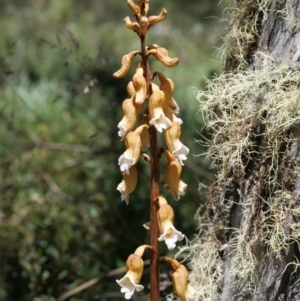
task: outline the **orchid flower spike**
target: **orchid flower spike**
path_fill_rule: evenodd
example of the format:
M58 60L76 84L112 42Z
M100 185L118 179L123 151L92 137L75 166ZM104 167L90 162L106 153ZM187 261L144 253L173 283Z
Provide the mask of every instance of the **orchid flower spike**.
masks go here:
M132 80L135 91L135 100L136 104L141 105L142 105L146 97L147 91L147 85L146 80L144 76L144 71L142 67L139 67L137 68Z
M182 172L182 167L178 160L173 156L169 150L165 150L165 153L168 160L168 163L166 167L166 183L167 183L164 187L168 190L170 190L172 194L174 199L178 201L180 198L180 196L185 194L185 190L187 186L184 182L180 180L181 170Z
M117 190L121 193L121 200L126 202L127 206L129 203L129 194L130 194L135 190L137 183L138 174L137 170L136 165L132 165L129 170L129 174L125 173L127 172L122 172L123 179L121 183L117 186Z
M170 58L168 53L167 49L166 49L155 44L154 44L147 47L147 54L148 56L152 54L154 57L164 65L171 68L171 67L175 67L179 63L179 59L177 58Z
M150 124L150 125L154 125L157 130L157 131L162 132L164 128L165 129L166 129L172 125L172 124L171 120L166 117L163 111L163 109L165 101L165 93L160 90L156 90L158 91L153 92L150 98L149 103L150 119L151 117Z
M165 94L165 107L164 109L169 111L174 114L178 114L179 112L179 108L172 96L173 95L174 87L174 83L172 79L171 78L167 78L160 72L156 72L156 74L158 77L161 83L160 88Z
M135 56L141 52L138 51L132 51L132 52L123 56L121 62L122 65L120 69L113 74L113 76L117 78L121 78L125 76L129 70L131 65L131 63Z
M171 127L167 128L165 132L165 138L168 148L171 152L178 160L181 165L184 165L183 160L186 160L189 152L189 149L184 145L183 145L179 139L181 134L181 129L179 124L174 122L173 122Z
M153 248L149 245L143 245L138 248L134 253L129 256L126 262L126 266L127 272L125 276L121 279L116 281L121 287L121 292L125 294L125 299L130 299L136 290L138 292L144 289L144 287L143 286L138 284L139 283L142 276L144 265L144 263L142 259L145 249L151 249Z
M176 246L176 242L184 239L184 235L180 232L176 230L173 224L174 222L174 212L172 208L162 196L159 196L158 200L159 208L157 212L157 216L159 229L161 236L157 239L160 241L165 241L166 244L169 250L173 250Z
M125 135L134 128L137 119L137 115L140 110L142 106L141 104L137 104L135 101L135 95L134 95L129 99L127 99L123 101L122 106L124 116L118 125L119 130L118 134L121 138L121 140L123 140Z
M188 280L189 274L186 268L186 267L181 264L176 260L169 257L165 257L161 260L163 260L167 262L172 266L173 272L171 275L174 290L174 294L181 300L179 301L191 301L195 300L196 296L196 292L194 288L189 284L188 285Z
M138 160L139 159L142 145L141 137L140 136L142 132L145 128L148 128L148 125L141 125L134 131L129 132L126 136L125 138L125 142L126 150L120 157L118 163L120 165L120 169L123 173L124 170L127 174L129 174L129 170L131 166L135 165Z

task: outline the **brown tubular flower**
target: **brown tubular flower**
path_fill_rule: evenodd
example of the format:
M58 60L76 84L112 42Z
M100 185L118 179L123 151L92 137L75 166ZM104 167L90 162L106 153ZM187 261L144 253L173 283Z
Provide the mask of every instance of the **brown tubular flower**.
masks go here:
M141 125L134 131L129 132L126 136L125 138L125 142L126 150L119 158L118 164L120 165L120 170L129 174L130 167L136 164L140 156L141 149L142 145L141 138L140 136L143 130L149 126L145 125Z
M173 95L174 87L174 83L172 79L171 78L167 78L160 72L156 72L155 74L157 75L159 79L161 84L159 89L165 93L165 110L166 110L173 114L178 114L179 112L179 108L172 96Z
M144 76L144 71L142 67L138 67L132 79L133 84L135 91L135 101L137 105L143 104L144 101L146 97L147 91L147 85L146 80Z
M157 239L160 241L165 241L166 244L169 250L173 250L176 246L176 242L184 239L184 235L179 231L175 229L174 224L174 212L172 208L162 196L159 196L158 201L159 204L159 208L157 212L157 217L159 229L161 236Z
M189 152L189 149L184 145L182 143L179 139L181 134L181 129L179 124L174 122L173 122L171 127L167 128L165 132L165 138L168 148L171 152L178 160L181 165L184 165L183 160L186 160Z
M129 99L127 99L123 101L122 106L124 116L118 125L119 130L118 134L121 138L123 141L124 136L130 131L134 128L137 119L137 115L141 108L141 105L136 103L135 99L135 95L134 95Z
M136 290L136 291L140 291L144 289L144 287L143 286L138 284L139 283L142 276L144 265L144 263L142 259L143 254L146 249L151 249L153 248L149 245L143 245L139 247L138 247L134 253L129 256L126 262L126 266L127 272L125 276L121 279L116 281L121 287L121 292L125 294L125 299L130 299Z
M150 98L149 103L150 123L150 124L155 126L157 130L157 131L162 132L164 128L165 129L166 129L172 125L172 122L165 115L163 111L163 109L165 102L165 95L163 91L159 90L158 90L154 92L153 92Z
M179 59L177 58L170 59L172 58L170 58L167 50L166 49L155 44L148 46L147 56L148 54L148 56L152 54L153 56L163 64L169 68L174 67L179 64Z
M161 11L161 13L157 16L150 16L148 20L148 28L149 28L155 24L156 24L162 21L166 18L167 14L167 11L164 7Z
M132 52L123 56L121 62L122 65L120 69L113 74L113 76L117 78L121 78L125 76L129 70L131 65L131 63L135 56L141 52L138 51L132 51Z
M169 150L165 150L165 153L168 160L168 163L166 167L166 183L167 183L164 187L168 190L170 190L172 194L174 199L178 201L180 198L180 196L185 194L185 191L187 184L180 180L181 170L182 172L182 167L178 160L173 156Z
M182 301L191 301L195 300L196 294L196 292L188 283L189 274L185 266L181 265L178 261L173 259L169 257L165 257L161 260L168 262L171 266L173 270L173 272L171 275L174 291L175 295Z
M137 170L136 165L132 165L129 170L129 174L125 173L127 172L122 172L123 179L121 183L118 185L117 189L121 194L121 199L125 201L128 206L129 202L129 194L131 194L135 189L137 184L138 174Z

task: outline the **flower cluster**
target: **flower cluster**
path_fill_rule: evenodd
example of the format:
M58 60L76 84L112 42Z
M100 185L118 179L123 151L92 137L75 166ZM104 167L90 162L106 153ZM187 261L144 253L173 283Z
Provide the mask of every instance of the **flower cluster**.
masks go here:
M165 168L165 188L177 202L185 193L186 185L181 179L182 168L189 152L188 148L180 141L182 120L176 116L179 114L179 107L173 97L175 84L172 79L165 77L163 73L157 72L151 74L148 61L149 57L153 57L167 67L175 67L180 59L169 57L168 50L156 44L146 45L145 37L150 27L164 20L168 12L163 8L158 16L147 16L149 10L150 0L138 0L138 5L132 0L127 0L128 5L135 17L136 21L131 21L130 17L124 18L125 26L136 33L141 41L141 51L135 50L123 56L120 69L112 75L117 78L124 77L128 72L135 57L139 56L142 59L138 63L133 76L127 86L128 98L122 102L123 117L118 125L118 135L125 143L126 150L119 158L118 164L123 178L117 189L121 194L121 199L129 205L129 196L136 189L138 178L137 164L142 153L147 162L153 163L154 156L157 152L150 143L152 135L158 132L164 134L166 146L163 151L167 160L167 164ZM156 208L156 219L149 221L151 233L157 232L155 241L164 241L169 250L175 249L177 241L182 241L185 236L174 227L174 211L165 198L157 194L151 204ZM143 245L128 257L126 264L127 272L125 276L116 282L121 286L121 292L125 294L125 299L130 299L134 292L143 290L143 286L139 284L143 270L143 262L142 258L145 248L157 252L153 246ZM174 271L172 278L175 291L178 298L183 301L193 300L194 292L187 283L188 273L184 266L175 263L169 259L165 259L172 264ZM150 146L151 158L146 152ZM158 172L155 168L150 169L152 173ZM155 85L154 80L158 81Z

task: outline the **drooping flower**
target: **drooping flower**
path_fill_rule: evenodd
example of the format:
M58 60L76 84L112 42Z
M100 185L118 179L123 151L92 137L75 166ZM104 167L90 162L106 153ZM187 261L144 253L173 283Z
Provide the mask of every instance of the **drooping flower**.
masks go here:
M184 235L182 233L175 229L174 224L173 226L174 220L174 212L172 208L162 196L159 196L158 200L159 206L159 208L157 212L157 216L159 229L161 236L157 239L160 241L165 241L166 244L169 250L173 250L176 246L176 242L184 239Z
M173 273L171 275L174 290L174 294L181 300L179 301L191 301L195 300L196 294L196 292L194 288L189 284L188 283L189 274L185 266L181 264L176 260L168 257L164 257L163 260L167 262L171 265L173 269Z
M176 158L172 155L170 151L166 150L165 149L165 153L168 160L168 163L166 167L166 182L165 189L170 190L175 200L179 200L181 195L184 195L187 184L180 180L181 170L182 172L182 167L181 165Z
M137 119L137 115L141 108L141 105L136 103L135 100L135 95L134 95L129 99L127 99L123 101L122 106L124 116L118 125L119 130L118 134L121 139L123 140L125 135L134 128Z
M141 125L134 131L129 132L126 136L125 138L125 142L126 150L120 157L118 163L120 165L120 169L123 173L124 170L127 174L129 174L129 170L131 166L135 165L138 160L140 156L141 149L142 143L141 138L140 136L143 130L149 127L146 125Z
M182 143L179 139L181 134L181 129L179 124L175 122L173 122L171 127L167 128L165 132L165 138L168 148L171 152L177 158L181 165L184 165L183 160L186 160L189 152L189 149L184 145Z
M137 170L136 165L132 165L129 170L129 174L125 173L127 172L122 172L123 179L119 185L118 184L117 189L121 194L121 199L125 201L128 206L129 200L129 194L130 194L135 190L137 183L138 174Z
M162 132L164 128L165 129L166 129L172 125L172 124L171 120L166 117L163 110L165 99L164 91L163 93L161 90L156 90L158 91L153 92L150 98L149 103L150 121L150 125L154 125L157 130L157 131Z
M130 299L134 293L136 289L136 291L140 292L139 291L143 290L144 286L137 284L139 283L142 276L144 265L144 263L142 259L145 249L152 249L152 247L148 245L144 245L137 248L137 249L134 253L129 256L126 262L126 266L127 272L125 276L121 279L116 281L121 287L121 292L125 294L125 299Z
M164 110L169 112L173 114L178 114L179 112L179 108L176 102L173 98L174 84L173 80L171 78L167 78L160 72L156 72L155 74L157 75L161 83L160 88L160 90L164 92L165 94L165 101Z

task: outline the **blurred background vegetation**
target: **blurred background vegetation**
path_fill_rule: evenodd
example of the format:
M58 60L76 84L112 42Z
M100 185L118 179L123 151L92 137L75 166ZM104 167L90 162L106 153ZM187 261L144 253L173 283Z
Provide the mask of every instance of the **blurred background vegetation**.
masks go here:
M133 72L121 80L114 79L111 74L119 69L122 55L139 48L139 41L136 35L122 24L124 17L131 14L125 0L111 0L107 1L91 0L82 1L40 0L0 0L0 7L0 145L0 300L25 301L29 300L40 301L63 300L60 295L92 279L97 283L69 298L74 301L93 300L124 300L115 279L124 275L111 272L123 266L128 255L140 245L148 242L148 233L141 225L149 220L149 173L147 163L139 162L139 181L137 190L130 196L130 205L126 206L116 188L121 179L117 160L124 150L124 144L119 140L117 125L122 116L121 103L126 97L126 86ZM183 119L182 132L182 142L190 148L189 159L181 177L188 185L186 195L177 203L171 201L176 213L176 225L190 240L197 231L197 224L194 218L197 209L203 203L205 190L198 191L199 182L208 186L212 177L209 171L209 165L204 158L197 156L206 150L194 141L200 139L199 131L206 137L198 104L193 95L193 87L200 89L205 87L205 77L210 77L221 69L221 65L213 54L221 42L222 32L226 23L220 20L222 12L230 1L219 3L210 0L196 1L152 0L150 14L158 14L163 6L168 10L168 20L150 29L148 44L155 43L168 49L171 57L180 57L180 63L177 68L167 69L153 60L152 71L160 71L175 81L175 98L181 109L179 117ZM143 281L146 297L148 270L147 265ZM170 254L162 244L162 254ZM133 300L140 300L144 296L140 295ZM162 192L168 198L168 192Z

